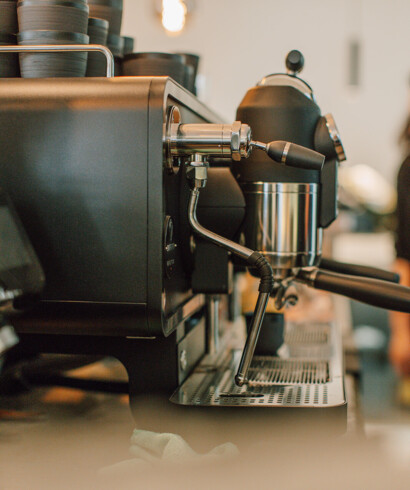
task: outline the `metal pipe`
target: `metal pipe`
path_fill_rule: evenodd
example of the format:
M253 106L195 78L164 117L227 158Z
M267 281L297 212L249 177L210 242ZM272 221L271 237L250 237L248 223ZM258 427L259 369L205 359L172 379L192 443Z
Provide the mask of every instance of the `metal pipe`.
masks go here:
M251 327L242 355L235 381L238 386L242 386L247 380L247 373L252 360L267 306L273 286L273 276L271 267L264 257L252 250L235 243L206 229L199 224L196 216L196 212L200 189L200 185L205 178L202 175L200 179L190 179L195 187L191 190L188 208L188 216L190 225L195 232L204 238L228 250L246 260L257 267L261 274L261 282L259 288L259 295L252 320Z
M205 228L198 223L196 213L200 190L196 188L191 190L188 208L188 215L189 223L193 230L199 235L215 244L224 248L244 259L247 260L254 254L254 251L246 247L240 245L217 234Z
M208 354L212 355L218 353L219 341L219 313L220 295L209 295L208 298L208 312L207 319L208 317L207 334Z
M105 55L107 63L106 77L110 78L114 77L114 57L111 51L106 47L102 45L95 45L97 44L87 45L76 44L70 45L46 45L38 44L40 45L20 46L0 46L0 53L37 53L60 52L100 52Z
M239 386L243 386L247 381L247 374L251 363L258 339L270 295L269 293L260 292L258 298L251 324L250 330L248 334L246 342L236 376L235 377L235 383Z
M238 121L232 124L180 124L176 123L171 125L167 137L170 154L174 157L198 154L208 157L218 157L232 159L239 162L243 158L247 158L250 154L251 130L249 126Z

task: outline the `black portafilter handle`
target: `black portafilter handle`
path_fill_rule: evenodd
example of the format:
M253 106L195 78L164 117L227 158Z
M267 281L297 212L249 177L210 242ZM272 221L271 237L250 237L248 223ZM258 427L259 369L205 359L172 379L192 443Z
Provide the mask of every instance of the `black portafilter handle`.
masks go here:
M400 281L400 275L396 273L372 267L340 262L332 259L322 258L320 262L319 267L326 270L342 274L370 278L398 284Z
M285 141L274 141L266 144L252 141L250 145L265 151L271 159L278 163L289 166L303 169L321 171L325 161L325 156L313 150L296 144Z
M355 300L363 302L384 309L410 313L410 288L393 283L376 279L341 274L314 268L312 269L301 269L296 279L314 288L345 296Z

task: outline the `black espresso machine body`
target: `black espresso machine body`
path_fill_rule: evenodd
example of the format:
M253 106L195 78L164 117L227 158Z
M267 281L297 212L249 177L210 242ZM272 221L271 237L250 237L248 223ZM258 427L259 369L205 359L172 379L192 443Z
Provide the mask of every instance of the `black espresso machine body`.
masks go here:
M175 248L170 273L164 273L167 256L164 237L171 243L179 238L179 198L182 174L164 172L162 149L163 129L168 105L180 105L185 119L195 122L213 121L217 118L171 81L160 77L116 80L51 80L1 82L0 86L3 109L1 115L4 129L1 136L1 180L9 191L45 269L47 285L38 311L48 313L92 306L96 323L99 315L106 320L112 315L125 315L124 321L115 324L105 320L98 328L98 334L144 336L169 335L182 315L182 305L192 298L189 281L182 272L182 259L179 247ZM64 325L64 333L93 334L93 325L74 326ZM49 328L49 333L59 333L57 325Z
M30 313L16 317L13 322L21 337L20 349L29 353L40 352L110 355L120 358L130 373L130 389L134 391L165 389L171 393L205 352L205 296L191 291L191 256L189 231L183 199L189 191L183 168L167 167L163 152L163 135L168 119L173 117L171 107L177 107L181 118L188 123L219 123L218 117L172 80L164 77L115 78L117 79L76 79L1 80L0 85L2 131L0 137L0 180L9 193L45 271L46 287L40 302L34 305ZM236 186L227 168L223 175ZM244 198L238 201L244 215Z

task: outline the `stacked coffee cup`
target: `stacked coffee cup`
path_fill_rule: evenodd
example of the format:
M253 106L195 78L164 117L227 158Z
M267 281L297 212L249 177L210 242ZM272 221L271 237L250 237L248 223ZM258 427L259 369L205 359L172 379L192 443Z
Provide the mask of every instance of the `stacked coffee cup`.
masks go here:
M18 44L23 46L42 44L56 45L89 44L88 27L89 8L86 0L19 0L17 4L18 24L19 30L18 37ZM20 66L22 78L74 77L85 77L87 66L87 52L64 52L34 53L20 54Z
M172 78L181 85L196 95L196 79L200 57L198 55L187 53L172 53L150 52L129 53L124 57L123 66L123 74L126 76L168 76Z
M17 44L16 34L18 29L17 26L17 0L8 1L6 0L0 0L0 45L13 45ZM18 56L13 53L0 53L0 78L6 78L19 77L19 73Z
M88 0L90 11L90 16L103 19L109 22L107 41L107 45L113 54L115 61L115 75L117 76L122 74L122 61L124 54L125 43L130 50L130 44L132 43L131 49L133 49L133 39L121 37L121 31L123 7L123 0Z
M93 17L89 17L88 24L88 33L91 44L103 45L106 46L107 42L109 23L107 20ZM90 52L88 55L88 59L86 75L88 77L104 77L106 73L107 62L105 57L102 53L96 52Z

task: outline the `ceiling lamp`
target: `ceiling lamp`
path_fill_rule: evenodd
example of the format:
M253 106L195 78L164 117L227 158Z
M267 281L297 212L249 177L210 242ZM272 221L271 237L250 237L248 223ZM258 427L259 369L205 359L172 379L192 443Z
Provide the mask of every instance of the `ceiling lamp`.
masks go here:
M162 24L167 33L171 35L177 35L181 33L185 26L188 13L191 12L193 5L193 0L161 0L157 8L158 11L161 15Z

